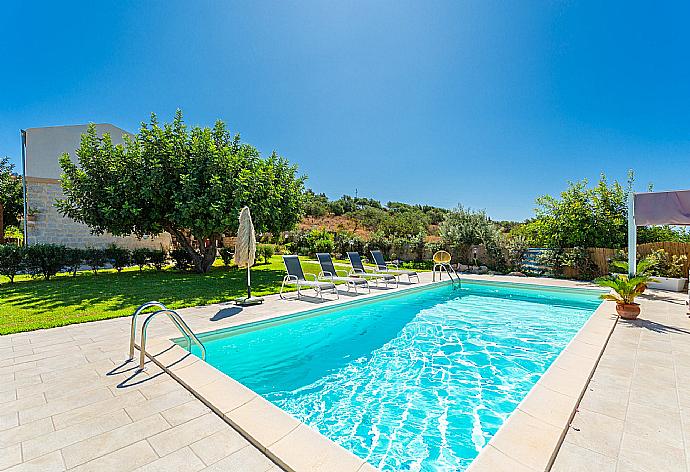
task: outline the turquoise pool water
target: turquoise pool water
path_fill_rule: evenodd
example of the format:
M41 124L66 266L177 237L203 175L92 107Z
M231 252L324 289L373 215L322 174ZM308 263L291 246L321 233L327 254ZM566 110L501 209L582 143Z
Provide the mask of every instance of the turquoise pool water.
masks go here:
M278 322L257 325L201 338L207 348L207 361L373 465L384 470L454 471L465 469L600 303L596 292L529 288L521 285L464 283L460 290L447 284L373 301L356 303L333 311L319 310Z

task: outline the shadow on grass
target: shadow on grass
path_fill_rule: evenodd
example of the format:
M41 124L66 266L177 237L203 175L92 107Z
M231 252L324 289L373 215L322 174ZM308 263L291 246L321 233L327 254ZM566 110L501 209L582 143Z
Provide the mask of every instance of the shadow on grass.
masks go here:
M74 312L89 312L107 310L118 311L126 309L134 310L138 306L150 300L158 300L170 308L179 308L226 301L244 294L246 287L246 271L233 269L214 268L211 272L204 274L181 273L169 270L161 271L133 271L120 273L81 274L77 277L61 277L48 281L23 281L12 284L4 284L0 288L3 302L39 314L47 313L67 307ZM252 289L258 295L276 292L285 272L266 268L261 268L252 272Z

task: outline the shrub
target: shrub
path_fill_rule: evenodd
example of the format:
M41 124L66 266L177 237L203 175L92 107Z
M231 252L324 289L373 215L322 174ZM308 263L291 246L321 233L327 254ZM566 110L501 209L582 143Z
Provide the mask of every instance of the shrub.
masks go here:
M86 257L85 251L83 249L75 248L66 248L65 254L64 267L71 273L73 277L76 276L78 270L83 264Z
M562 277L564 268L564 249L560 248L549 248L537 255L536 260L538 264L547 267L546 273L547 272L556 277Z
M160 271L166 265L167 255L165 251L161 249L156 250L151 248L148 253L148 261L155 269Z
M287 244L288 249L293 253L297 253L303 255L314 256L316 252L333 252L334 244L334 235L325 229L313 229L307 232L296 231L291 234L292 242Z
M67 248L65 246L52 244L36 244L26 248L26 262L27 270L34 276L42 276L45 280L49 280L53 276L57 274L65 265Z
M149 256L150 250L146 248L137 248L132 251L132 259L133 263L139 267L139 271L141 272L145 266L149 265Z
M105 251L106 256L112 265L117 271L117 272L121 272L123 268L128 266L131 262L131 253L128 249L119 247L112 243Z
M90 266L94 274L96 276L99 270L105 267L107 261L106 252L104 249L96 248L87 248L85 251L85 261L86 265Z
M580 280L591 280L599 275L599 269L592 259L589 251L586 248L578 247L577 247L563 251L562 264L575 270L575 277Z
M0 274L9 278L12 284L16 275L22 268L24 260L25 252L24 247L7 244L5 245L0 245Z
M233 251L229 248L224 247L220 249L220 255L224 265L229 268L232 264L234 256L234 251Z
M268 263L270 259L275 253L274 246L270 245L258 245L256 252L257 257L261 257L264 263Z
M527 240L523 235L515 235L507 238L505 242L506 261L508 268L512 271L519 271L523 270L524 260L526 254L529 247Z
M332 253L334 249L334 242L332 238L323 238L314 241L313 247L313 251L314 252L310 251L310 255L314 255L316 253Z
M190 254L184 249L176 249L170 252L170 256L173 261L175 268L179 270L185 271L190 270L194 268L194 260Z
M334 252L341 257L345 257L346 253L351 251L355 251L360 253L364 252L366 242L361 238L355 234L348 231L338 231L334 237Z
M687 261L687 255L670 255L663 249L658 249L653 251L643 259L649 264L648 273L653 276L664 277L672 277L679 278L687 276L683 272L684 265Z

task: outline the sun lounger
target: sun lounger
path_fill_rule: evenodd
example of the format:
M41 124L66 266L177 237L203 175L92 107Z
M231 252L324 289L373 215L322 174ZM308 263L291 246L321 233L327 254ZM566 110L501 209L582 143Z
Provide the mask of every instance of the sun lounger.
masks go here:
M284 299L283 292L285 286L297 286L297 294L299 299L301 295L301 288L310 288L315 290L317 294L323 299L323 290L333 291L339 299L339 295L335 284L331 282L319 281L315 275L311 274L305 274L301 266L298 256L294 255L284 255L283 260L287 273L283 280L280 292L280 297ZM307 280L306 275L312 276L314 280Z
M347 276L347 271L340 271L346 275L340 275L335 268L333 261L329 253L317 253L316 256L322 269L319 275L319 280L327 280L333 282L345 282L348 292L352 287L357 294L357 287L359 286L366 287L370 293L371 292L368 282L365 278Z
M395 267L391 269L386 262L382 253L380 250L372 250L371 253L375 263L377 266L378 272L391 274L399 277L403 275L406 275L408 279L408 282L411 282L411 277L416 277L417 284L419 281L419 277L417 272L413 270L408 270L398 269L397 264L390 263Z
M398 281L395 275L377 272L367 272L364 267L359 253L355 252L347 252L352 268L349 275L352 276L364 278L375 281L378 287L379 281L384 281L388 287L389 281L395 281L397 287Z

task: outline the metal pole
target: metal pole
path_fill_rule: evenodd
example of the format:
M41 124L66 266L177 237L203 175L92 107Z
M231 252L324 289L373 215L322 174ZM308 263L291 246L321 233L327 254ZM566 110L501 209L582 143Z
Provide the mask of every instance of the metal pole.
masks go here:
M637 243L636 226L634 212L634 193L630 191L628 205L628 263L629 267L628 274L631 277L636 274L636 249Z
M28 207L27 194L26 171L26 145L27 139L25 130L21 130L22 152L22 173L23 195L23 220L24 246L28 246Z

